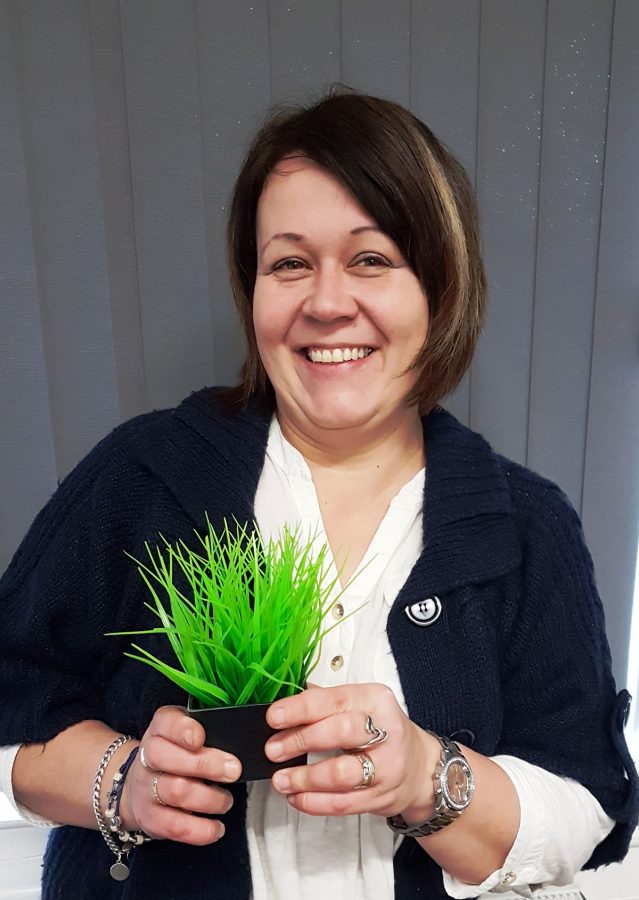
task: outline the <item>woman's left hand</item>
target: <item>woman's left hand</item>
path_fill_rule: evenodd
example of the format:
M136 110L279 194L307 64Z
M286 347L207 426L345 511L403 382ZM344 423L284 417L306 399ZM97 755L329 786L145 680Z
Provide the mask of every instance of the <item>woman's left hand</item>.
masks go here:
M434 802L433 773L440 755L438 742L403 713L393 692L385 684L348 684L329 688L312 687L297 695L274 702L267 712L267 723L281 731L265 744L266 755L275 762L282 762L307 752L342 751L339 755L308 765L279 770L272 778L273 787L285 796L293 807L308 814L322 816L340 816L365 813L387 816L402 813L407 821L421 821L433 814ZM365 728L368 715L377 728L387 731L388 739L357 751L368 755L375 768L373 783L362 788L364 769L361 761L349 750L362 747L371 737Z

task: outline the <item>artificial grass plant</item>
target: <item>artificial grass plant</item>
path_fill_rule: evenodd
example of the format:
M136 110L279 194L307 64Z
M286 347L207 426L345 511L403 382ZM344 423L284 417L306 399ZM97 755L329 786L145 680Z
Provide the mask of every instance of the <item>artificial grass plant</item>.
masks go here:
M196 551L181 541L173 545L161 536L163 546L152 549L147 542L148 565L132 557L155 602L145 604L161 621L157 628L120 634L166 634L178 663L172 667L135 643L127 656L152 666L191 695L201 708L266 703L301 691L318 661L323 637L343 619L327 627L323 625L337 579L329 580L326 574L326 545L313 555L313 539L305 544L298 533L285 528L280 538L265 545L256 530L237 524L233 530L226 521L221 534L216 534L207 518L208 532L203 536L195 531L200 545ZM177 588L173 576L180 573L185 577L188 596Z

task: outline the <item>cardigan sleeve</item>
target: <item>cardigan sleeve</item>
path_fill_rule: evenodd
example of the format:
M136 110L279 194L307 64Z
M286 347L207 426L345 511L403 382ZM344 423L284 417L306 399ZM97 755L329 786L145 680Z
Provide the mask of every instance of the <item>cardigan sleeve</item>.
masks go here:
M45 741L71 725L86 719L104 720L103 698L105 665L115 641L104 634L114 628L119 597L132 567L124 552L131 544L141 504L135 500L142 486L137 483L121 452L135 437L137 431L154 413L119 426L92 451L61 484L33 523L0 581L0 745Z
M578 516L563 493L555 485L526 482L525 478L511 493L519 517L524 561L519 604L506 645L503 682L504 722L497 753L518 757L560 775L578 780L598 799L606 813L618 824L595 850L585 867L594 867L624 856L637 821L639 800L638 777L623 734L630 698L627 691L616 692L602 606L596 586L592 562Z

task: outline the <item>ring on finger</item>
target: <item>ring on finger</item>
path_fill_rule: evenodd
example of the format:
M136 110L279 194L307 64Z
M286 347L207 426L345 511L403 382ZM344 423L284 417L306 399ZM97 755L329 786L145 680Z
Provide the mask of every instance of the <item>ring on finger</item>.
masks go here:
M153 779L151 785L153 794L155 801L161 805L165 806L169 805L159 796L158 789L158 783L159 779L163 773L159 771Z
M363 744L353 749L353 752L362 751L371 746L382 743L388 738L388 732L382 728L377 727L373 722L371 715L366 715L365 730L368 735L370 735L370 739Z
M362 767L362 780L358 787L359 788L367 788L373 785L375 775L375 766L370 756L365 753L356 753L355 755Z
M153 770L153 767L148 764L145 758L145 753L144 746L140 746L139 758L142 765L145 769L149 770Z

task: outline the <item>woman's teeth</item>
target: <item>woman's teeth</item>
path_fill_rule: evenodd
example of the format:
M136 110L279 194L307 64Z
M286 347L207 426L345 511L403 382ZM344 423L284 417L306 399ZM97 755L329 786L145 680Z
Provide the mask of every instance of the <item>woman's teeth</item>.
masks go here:
M333 350L325 349L312 349L307 350L307 358L314 363L340 363L353 360L361 359L368 356L373 352L371 348L365 347L354 347L352 348L338 348Z

